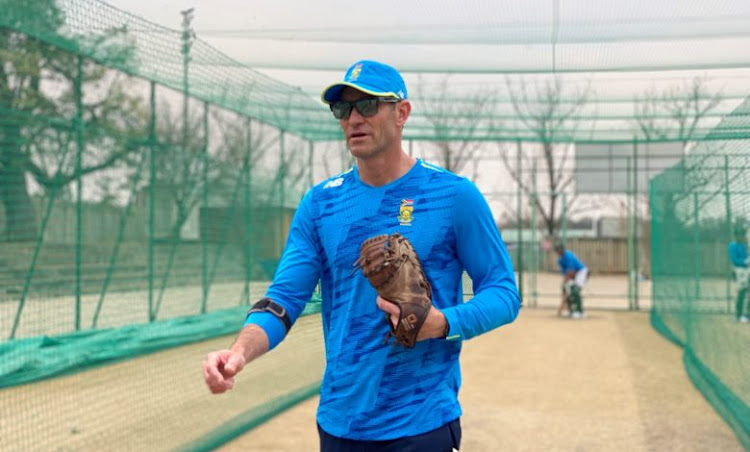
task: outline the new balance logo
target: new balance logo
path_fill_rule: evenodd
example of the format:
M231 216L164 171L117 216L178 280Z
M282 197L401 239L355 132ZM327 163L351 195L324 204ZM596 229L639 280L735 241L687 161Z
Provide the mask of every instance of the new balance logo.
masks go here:
M342 178L338 178L327 182L323 187L323 189L327 189L333 187L337 187L342 185L344 179Z

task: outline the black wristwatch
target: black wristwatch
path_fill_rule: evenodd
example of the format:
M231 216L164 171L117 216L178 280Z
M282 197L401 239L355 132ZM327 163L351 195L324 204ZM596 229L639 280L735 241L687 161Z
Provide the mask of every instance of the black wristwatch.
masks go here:
M445 328L443 334L443 338L447 338L450 330L450 325L447 320L448 319L444 317L445 319L445 324L446 322Z

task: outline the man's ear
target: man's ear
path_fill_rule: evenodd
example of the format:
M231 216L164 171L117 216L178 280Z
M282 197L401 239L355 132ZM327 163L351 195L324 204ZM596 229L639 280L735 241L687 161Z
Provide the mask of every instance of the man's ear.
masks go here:
M410 114L411 110L411 105L408 100L404 100L396 104L397 121L397 125L402 128L405 124Z

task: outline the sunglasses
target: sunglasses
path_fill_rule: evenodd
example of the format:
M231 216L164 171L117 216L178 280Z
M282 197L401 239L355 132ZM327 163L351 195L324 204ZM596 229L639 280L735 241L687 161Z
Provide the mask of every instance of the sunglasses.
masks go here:
M400 99L389 97L368 97L351 102L345 101L337 101L330 104L330 108L335 118L339 120L349 119L352 109L355 108L360 115L364 117L371 117L377 114L378 108L380 102L391 103L396 103L400 101Z

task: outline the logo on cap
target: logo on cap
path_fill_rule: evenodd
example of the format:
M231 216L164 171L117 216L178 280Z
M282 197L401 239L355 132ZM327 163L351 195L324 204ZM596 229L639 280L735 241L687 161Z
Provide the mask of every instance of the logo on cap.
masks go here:
M349 79L350 81L354 81L358 79L361 73L362 69L362 64L360 63L355 66L352 70Z

